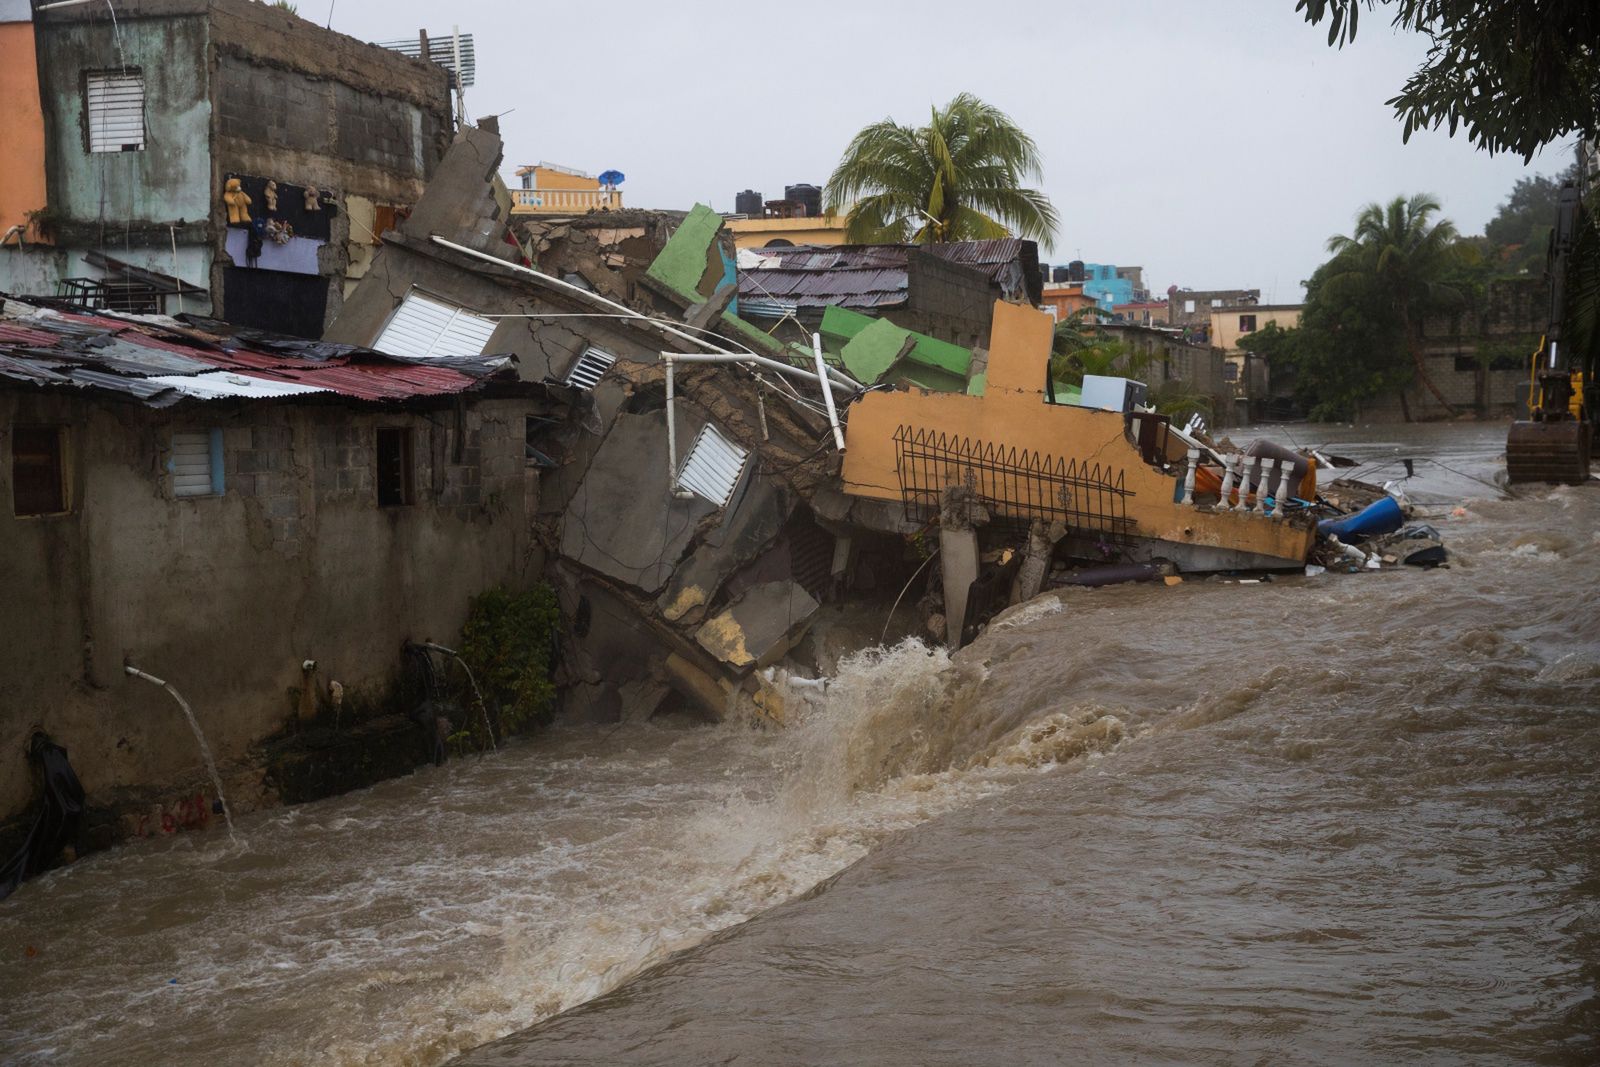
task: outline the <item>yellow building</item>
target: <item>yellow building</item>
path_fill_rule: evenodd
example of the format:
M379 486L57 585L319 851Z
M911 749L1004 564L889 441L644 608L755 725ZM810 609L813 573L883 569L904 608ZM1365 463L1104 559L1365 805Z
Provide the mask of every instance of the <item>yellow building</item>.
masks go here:
M1303 305L1236 305L1211 308L1210 345L1221 349L1229 356L1237 356L1240 351L1238 344L1239 338L1273 323L1285 330L1298 327Z
M1210 317L1210 345L1223 351L1226 362L1225 373L1228 381L1236 384L1236 389L1252 395L1264 393L1266 386L1264 365L1259 365L1250 377L1254 379L1246 389L1245 355L1238 345L1240 337L1272 324L1286 330L1298 327L1303 305L1254 305L1246 304L1212 307Z
M620 190L604 187L597 177L576 169L545 162L521 166L515 171L520 186L512 189L513 214L580 215L595 210L619 210L623 208L623 195Z
M766 217L727 220L724 228L733 235L736 250L805 245L841 245L846 243L845 236L846 222L844 218L830 215L814 217Z

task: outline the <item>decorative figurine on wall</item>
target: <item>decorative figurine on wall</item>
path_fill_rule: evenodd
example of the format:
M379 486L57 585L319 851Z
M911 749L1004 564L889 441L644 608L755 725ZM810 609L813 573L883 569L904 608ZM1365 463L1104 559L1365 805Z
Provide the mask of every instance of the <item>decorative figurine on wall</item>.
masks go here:
M277 200L277 183L273 180L268 180L265 186L264 195L269 213L278 211Z
M308 185L305 189L304 196L304 210L309 213L312 212L317 212L321 210L321 206L319 198L319 192L316 186L312 185Z
M250 220L249 209L252 199L243 189L239 178L229 178L225 184L224 202L227 207L229 225L241 225L248 224Z

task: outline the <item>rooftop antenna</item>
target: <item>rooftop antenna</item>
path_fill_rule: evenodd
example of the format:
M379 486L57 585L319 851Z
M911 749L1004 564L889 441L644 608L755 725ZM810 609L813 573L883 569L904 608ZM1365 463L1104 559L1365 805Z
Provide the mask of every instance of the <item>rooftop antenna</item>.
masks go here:
M464 79L462 72L461 39L458 25L453 25L452 30L453 65L452 75L455 83L457 100L457 123L458 127L465 125Z

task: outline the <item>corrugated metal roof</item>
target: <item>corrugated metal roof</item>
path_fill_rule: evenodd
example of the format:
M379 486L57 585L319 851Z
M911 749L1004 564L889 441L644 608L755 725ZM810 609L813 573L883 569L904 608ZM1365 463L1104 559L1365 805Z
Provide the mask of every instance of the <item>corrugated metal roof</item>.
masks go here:
M91 388L125 395L159 407L187 399L278 399L312 393L331 394L361 401L389 402L458 394L478 389L491 379L517 381L515 372L506 356L477 356L423 361L409 360L355 347L266 335L255 331L215 332L189 324L171 326L131 317L53 311L6 300L0 321L0 379L40 386Z
M761 315L769 306L790 310L799 307L840 306L850 308L876 308L902 303L908 298L908 266L911 253L921 250L985 273L1010 298L1026 295L1037 304L1042 286L1035 242L1015 238L926 245L892 245L798 246L748 250L742 258L753 265L739 271L739 296L742 309L749 300Z

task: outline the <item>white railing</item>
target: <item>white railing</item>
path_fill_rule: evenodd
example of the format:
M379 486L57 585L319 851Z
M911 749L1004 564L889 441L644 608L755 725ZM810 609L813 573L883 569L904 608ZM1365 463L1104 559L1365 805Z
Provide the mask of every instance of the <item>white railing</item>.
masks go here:
M601 209L620 210L623 206L623 193L619 190L512 189L514 211L522 212L575 214Z

